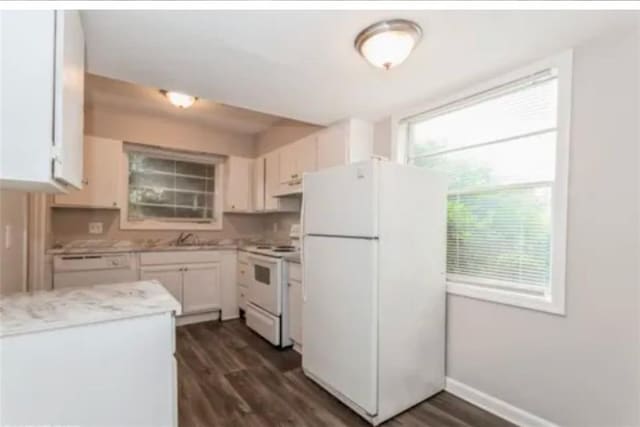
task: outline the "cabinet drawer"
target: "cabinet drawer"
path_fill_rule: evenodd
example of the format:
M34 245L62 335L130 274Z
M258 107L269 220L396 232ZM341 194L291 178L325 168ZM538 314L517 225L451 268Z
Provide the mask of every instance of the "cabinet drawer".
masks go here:
M145 265L179 264L203 263L218 262L221 260L221 251L170 251L168 252L144 252L140 254L140 264Z
M255 331L264 338L275 345L280 345L280 329L278 319L270 314L251 304L247 304L246 315L246 320L247 326Z
M302 279L301 265L297 263L289 262L288 265L288 279L290 280L294 280L300 282Z

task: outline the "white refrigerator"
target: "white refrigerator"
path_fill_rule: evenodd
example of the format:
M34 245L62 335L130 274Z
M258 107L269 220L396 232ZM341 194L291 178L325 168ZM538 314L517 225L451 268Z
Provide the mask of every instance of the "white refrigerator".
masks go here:
M305 175L303 182L303 352L302 363L305 374L375 426L444 389L445 369L445 266L446 244L446 182L444 178L423 169L380 160L370 161L333 168Z

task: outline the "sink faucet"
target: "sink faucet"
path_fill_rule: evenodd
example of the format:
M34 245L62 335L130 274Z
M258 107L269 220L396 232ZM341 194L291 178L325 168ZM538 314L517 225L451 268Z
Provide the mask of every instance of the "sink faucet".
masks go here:
M196 237L191 233L189 233L181 232L177 239L176 240L176 245L179 246L185 244L186 241L190 238Z

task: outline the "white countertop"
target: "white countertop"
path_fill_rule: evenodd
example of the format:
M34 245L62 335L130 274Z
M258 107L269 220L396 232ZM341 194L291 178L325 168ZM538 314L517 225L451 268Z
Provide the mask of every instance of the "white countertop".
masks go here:
M178 315L181 311L180 303L157 281L140 281L138 282L65 288L55 290L13 294L0 299L0 337L48 330L149 315L173 311Z
M96 253L115 253L138 252L154 252L177 251L187 251L236 250L238 245L189 245L181 246L169 245L147 246L137 246L134 245L130 246L100 247L57 248L47 250L47 253L51 255L89 254Z

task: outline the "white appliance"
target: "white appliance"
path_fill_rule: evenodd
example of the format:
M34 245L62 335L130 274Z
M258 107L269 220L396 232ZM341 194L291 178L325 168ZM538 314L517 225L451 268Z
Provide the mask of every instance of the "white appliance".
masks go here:
M55 255L53 261L54 288L77 286L131 282L138 280L138 265L135 254L131 253L113 253L109 254Z
M295 245L299 237L299 227L293 225L291 233L292 245L259 245L243 249L248 252L249 272L249 278L248 301L245 314L246 322L248 327L276 346L281 347L287 347L292 345L289 332L288 308L288 295L286 283L287 274L286 269L287 263L283 261L284 255L289 255L299 253L299 247Z
M303 181L303 332L304 348L302 362L304 373L327 390L372 424L377 425L444 389L445 371L445 265L446 241L446 182L444 178L419 168L376 160L324 170L306 175Z

